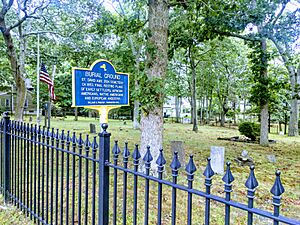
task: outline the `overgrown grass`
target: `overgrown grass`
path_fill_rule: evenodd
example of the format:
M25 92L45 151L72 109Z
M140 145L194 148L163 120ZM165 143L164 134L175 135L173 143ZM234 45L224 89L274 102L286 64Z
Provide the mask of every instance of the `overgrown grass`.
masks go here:
M3 225L33 225L33 222L26 218L22 212L11 204L5 204L4 199L4 198L1 194L0 196L0 224Z
M277 140L277 144L273 144L268 147L262 147L256 144L245 143L217 140L218 137L229 137L239 135L238 131L234 129L204 126L200 126L198 133L191 132L192 126L188 124L176 124L166 123L164 127L164 144L165 156L167 160L166 168L165 179L171 179L170 169L169 168L172 158L170 141L175 140L182 140L184 143L185 156L186 162L189 154L193 154L197 170L195 174L194 188L204 191L204 177L202 174L206 165L206 159L210 154L210 146L224 146L226 161L232 161L232 172L235 178L233 185L232 200L247 203L246 190L244 185L249 173L249 168L240 166L235 162L235 158L240 155L243 149L246 149L254 160L256 168L255 173L259 183L256 193L255 206L256 207L272 211L272 195L270 191L275 179L275 170L279 168L282 172L281 178L286 191L283 195L281 209L282 215L300 220L300 137L294 137L280 136L273 133L269 138ZM111 140L119 140L121 151L126 140L132 153L135 143L140 143L140 132L133 129L131 121L126 121L125 125L123 121L110 120L108 131L112 133ZM51 125L56 128L73 131L79 133L88 134L89 130L89 123L93 123L98 124L98 120L87 118L79 118L79 121L73 121L73 116L62 120L61 118L53 119ZM170 224L171 218L171 188L163 186L163 224ZM177 224L186 224L186 216L187 194L178 190L177 220ZM202 224L204 217L204 203L205 199L193 196L193 224ZM150 182L150 213L149 224L155 224L157 212L157 184ZM211 211L211 224L224 224L224 205L212 202ZM140 179L138 190L139 199L138 200L138 224L143 224L144 208L144 180ZM128 185L127 214L128 224L132 224L132 211L133 193L132 188L133 184L131 176L129 176ZM224 197L224 188L221 175L215 175L213 181L212 194ZM236 209L232 209L231 219L233 224L246 224L247 213ZM119 172L118 189L118 220L121 224L122 212L122 195L123 187L122 177L123 173ZM184 168L181 168L178 183L185 185L187 183ZM267 224L271 222L260 217L255 217L255 224ZM276 163L270 163L266 157L270 154L276 155ZM111 192L111 207L112 205L112 190ZM122 164L122 155L119 164ZM99 124L96 129L99 131ZM13 213L12 217L16 217Z

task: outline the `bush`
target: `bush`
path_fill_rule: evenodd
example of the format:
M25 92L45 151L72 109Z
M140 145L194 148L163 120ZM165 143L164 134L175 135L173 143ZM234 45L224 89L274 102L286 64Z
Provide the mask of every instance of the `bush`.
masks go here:
M251 138L251 140L255 141L258 136L259 136L260 132L260 125L252 122L244 122L240 124L238 129L241 134L247 136L245 137Z

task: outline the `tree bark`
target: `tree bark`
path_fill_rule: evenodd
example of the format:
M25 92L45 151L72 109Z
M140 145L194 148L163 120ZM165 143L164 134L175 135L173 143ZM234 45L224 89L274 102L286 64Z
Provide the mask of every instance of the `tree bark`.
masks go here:
M268 100L263 100L261 103L260 108L261 116L260 120L261 124L260 129L260 145L264 146L268 146L269 145L268 134L268 117L269 119L268 112ZM263 66L261 67L260 76L266 78L268 77L267 68L267 55L266 50L267 52L267 46L266 39L262 39L261 42L261 49L263 53L262 56L261 61Z
M138 129L140 128L140 124L138 120L139 116L139 101L135 99L134 101L134 105L133 120L133 127L134 129Z
M15 82L16 88L16 99L15 116L15 120L20 121L24 120L23 119L23 114L27 91L25 82L24 71L24 63L26 62L19 62L16 52L15 46L12 38L11 33L6 27L5 21L0 19L0 27L2 32L6 47L7 53L8 58L10 62L12 74ZM19 65L22 64L23 63L23 65Z
M166 76L168 55L167 56L168 34L167 36L169 18L168 1L164 0L149 0L149 29L151 33L147 44L156 50L147 52L146 74L149 79L155 78L162 78L162 79ZM151 166L153 172L156 174L157 168L156 164L156 160L159 154L159 149L163 148L162 147L163 141L163 104L157 105L152 108L147 109L147 112L142 112L141 117L141 153L143 157L145 153L147 145L149 145L153 159ZM156 94L162 98L163 98L163 89L161 92Z
M140 104L138 100L136 99L134 99L134 105L133 122L133 127L134 129L138 129L140 128L139 117L140 115L139 110L139 106ZM137 74L135 75L139 75L140 71L140 64L139 60L140 54L135 53L137 54L135 54L136 59L135 66L136 66ZM137 79L135 81L135 88L136 90L140 87L139 86ZM132 43L132 48L133 48L133 44ZM132 42L132 40L130 41Z
M180 118L181 106L181 99L183 98L176 96L175 97L175 107L176 119L176 123L179 123Z
M288 136L298 136L299 134L298 124L299 122L299 105L298 94L300 94L296 92L296 86L300 84L300 67L296 73L295 70L295 69L290 68L291 72L290 72L290 79L292 91L292 97L290 105L291 105L290 112L290 117L288 131ZM291 73L294 72L294 75L292 74Z
M190 47L189 49L189 55L191 67L192 76L191 83L191 99L192 115L193 131L198 132L197 115L196 95L196 66L194 60L194 58L191 51L192 51Z
M74 115L75 113L74 117L74 121L78 121L78 108L76 107L74 111Z

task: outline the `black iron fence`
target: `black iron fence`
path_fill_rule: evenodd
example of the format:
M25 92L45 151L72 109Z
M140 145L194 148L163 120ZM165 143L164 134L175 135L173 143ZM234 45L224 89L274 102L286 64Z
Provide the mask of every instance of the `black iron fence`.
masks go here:
M223 179L225 188L225 198L211 194L212 178L214 174L209 159L203 174L205 178L205 192L193 188L194 176L196 169L192 155L185 169L187 177L187 186L177 184L181 165L176 152L170 165L172 181L163 179L166 161L162 149L156 161L157 176L149 175L153 159L149 147L142 159L137 145L131 155L126 143L122 153L123 165L118 165L121 152L116 141L112 149L112 162L110 162L110 135L107 131L107 124L102 124L103 131L96 137L91 138L73 133L44 128L34 125L21 122L11 121L8 116L4 115L0 128L1 141L0 146L0 188L6 200L11 202L38 224L97 224L101 225L116 224L147 224L155 218L155 224L166 224L163 220L164 205L163 190L169 188L171 197L169 206L170 210L168 224L176 225L177 219L177 208L186 207L185 223L193 225L193 197L200 197L204 199L204 224L210 224L211 210L211 201L223 204L224 212L222 223L230 224L231 209L236 208L246 212L248 225L253 224L253 216L258 215L272 220L275 225L281 222L288 224L300 224L300 221L281 216L279 212L281 199L281 195L284 191L280 178L280 171L276 172L275 182L271 189L274 209L273 213L259 209L254 207L254 197L258 183L255 177L253 165L250 169L250 174L246 182L248 205L231 200L232 184L234 178L231 172L229 162ZM152 190L155 194L155 211L148 206L153 204L153 198L150 198ZM184 206L177 204L186 197L178 194L178 190L187 196ZM144 172L140 172L139 167L142 160L144 165ZM133 176L133 181L128 182L128 176ZM157 185L154 191L152 183ZM141 193L139 185L143 185ZM121 179L122 184L117 185ZM132 163L133 169L129 168ZM134 160L129 160L130 156Z

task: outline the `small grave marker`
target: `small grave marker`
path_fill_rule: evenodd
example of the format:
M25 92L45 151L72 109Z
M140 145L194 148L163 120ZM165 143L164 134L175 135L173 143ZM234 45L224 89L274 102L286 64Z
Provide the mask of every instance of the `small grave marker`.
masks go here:
M90 127L90 133L96 133L96 128L95 124L92 124L91 122Z
M172 153L177 152L178 152L178 154L179 160L182 166L185 166L185 154L183 146L183 141L171 141L171 147Z
M211 157L211 166L214 172L218 174L223 174L224 172L225 149L224 147L216 146L211 146L210 159Z
M267 157L268 161L272 163L276 163L276 159L275 155L267 155Z
M248 166L254 165L254 161L253 160L249 155L247 150L244 150L240 153L242 154L235 159L235 161L241 166L249 165Z

